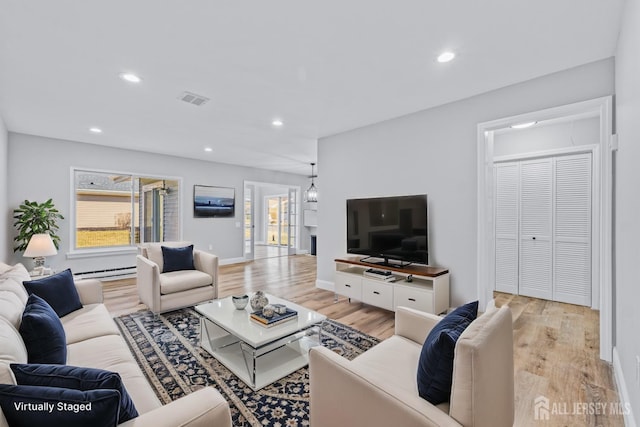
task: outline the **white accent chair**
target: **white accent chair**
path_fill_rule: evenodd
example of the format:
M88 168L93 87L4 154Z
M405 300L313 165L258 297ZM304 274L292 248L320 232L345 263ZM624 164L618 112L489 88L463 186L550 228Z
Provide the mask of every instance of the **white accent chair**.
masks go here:
M467 427L511 427L514 422L514 376L512 315L508 307L492 308L472 322L460 336L455 349L452 389L449 402L434 405L419 396L416 379L418 362L423 344L429 332L441 319L437 316L400 306L396 312L395 335L350 361L321 346L310 349L310 426L317 427L348 426L355 427L399 426L408 427L462 426Z
M140 299L153 313L160 313L198 304L218 297L218 256L194 249L193 253L195 270L183 270L163 273L163 259L162 246L175 248L189 246L191 242L177 242L144 243L139 246L140 252L137 256L137 286Z

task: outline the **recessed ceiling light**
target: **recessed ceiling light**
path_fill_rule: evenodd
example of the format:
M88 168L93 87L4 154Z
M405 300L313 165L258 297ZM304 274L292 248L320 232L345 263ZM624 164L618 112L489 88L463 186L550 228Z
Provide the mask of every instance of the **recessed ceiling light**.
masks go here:
M88 129L90 130L89 131L96 134L99 134L103 132L102 129L101 129L97 127L92 127Z
M530 127L536 124L537 122L538 121L533 121L531 122L526 122L513 125L510 126L511 128L516 129L522 129Z
M206 152L211 152L214 150L210 147L205 147L204 150Z
M437 61L441 63L445 63L450 61L454 59L455 57L455 53L448 51L446 52L444 52L438 56Z
M278 127L283 126L283 121L279 119L276 119L272 121L272 125Z
M121 79L131 83L139 83L143 80L137 75L132 73L128 73L124 72L119 74L119 76Z

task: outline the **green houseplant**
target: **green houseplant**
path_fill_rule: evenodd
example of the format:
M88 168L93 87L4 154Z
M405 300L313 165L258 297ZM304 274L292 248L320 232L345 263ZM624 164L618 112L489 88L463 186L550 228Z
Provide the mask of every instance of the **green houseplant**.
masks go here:
M18 209L14 209L14 225L17 229L18 235L14 237L14 252L23 251L25 250L31 238L35 234L48 233L57 249L59 246L60 239L56 233L59 228L57 222L64 218L55 207L52 198L43 203L25 200Z

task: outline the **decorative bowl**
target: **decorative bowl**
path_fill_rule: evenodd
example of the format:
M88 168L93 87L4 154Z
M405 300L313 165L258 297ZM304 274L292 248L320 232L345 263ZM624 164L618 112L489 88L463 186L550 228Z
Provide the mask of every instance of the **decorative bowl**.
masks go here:
M269 318L273 317L275 313L274 308L274 306L270 304L268 304L262 309L262 313L264 317Z
M232 296L232 300L235 307L239 310L243 310L247 305L249 301L249 296L245 294L246 295L236 296Z

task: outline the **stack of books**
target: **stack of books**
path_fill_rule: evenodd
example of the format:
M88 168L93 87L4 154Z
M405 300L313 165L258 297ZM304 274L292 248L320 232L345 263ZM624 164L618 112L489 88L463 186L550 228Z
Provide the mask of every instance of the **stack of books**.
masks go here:
M261 310L250 313L250 319L254 322L264 327L269 328L293 320L297 319L298 312L289 308L286 308L285 312L280 314L276 313L271 317L266 317L263 315Z

